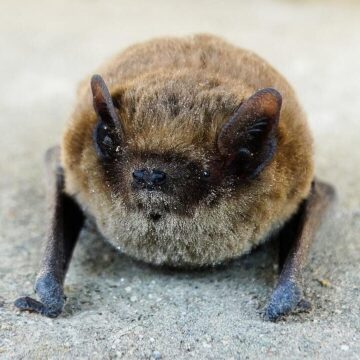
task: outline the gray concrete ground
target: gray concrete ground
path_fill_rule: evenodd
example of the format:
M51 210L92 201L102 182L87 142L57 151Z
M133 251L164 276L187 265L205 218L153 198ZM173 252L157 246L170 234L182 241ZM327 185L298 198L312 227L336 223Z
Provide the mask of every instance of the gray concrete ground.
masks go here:
M61 1L0 1L0 66L1 70L0 101L0 359L70 358L183 359L255 359L264 358L289 359L355 359L360 357L360 281L359 277L360 243L360 169L359 135L360 131L360 3L355 1L199 1L115 1L83 0ZM118 255L90 229L83 232L66 281L67 304L63 316L53 320L15 310L11 302L20 294L31 293L41 253L45 213L42 157L46 148L57 142L73 101L76 83L109 55L133 42L161 35L189 34L196 32L209 32L221 35L237 44L257 51L286 75L297 91L309 117L316 141L317 175L336 185L340 199L320 231L306 271L307 293L315 308L310 314L295 315L277 324L264 322L259 314L274 284L276 273L274 265L275 249L268 245L224 268L205 272L182 273L152 268Z

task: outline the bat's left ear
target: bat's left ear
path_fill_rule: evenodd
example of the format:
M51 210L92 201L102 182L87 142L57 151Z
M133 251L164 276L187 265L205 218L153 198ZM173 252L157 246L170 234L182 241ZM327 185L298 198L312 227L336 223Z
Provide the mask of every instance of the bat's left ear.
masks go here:
M276 135L279 119L282 101L282 97L278 91L272 88L266 88L258 91L242 103L231 118L223 126L218 136L217 143L220 154L225 159L226 167L226 171L247 178L255 176L260 172L273 157L276 149Z

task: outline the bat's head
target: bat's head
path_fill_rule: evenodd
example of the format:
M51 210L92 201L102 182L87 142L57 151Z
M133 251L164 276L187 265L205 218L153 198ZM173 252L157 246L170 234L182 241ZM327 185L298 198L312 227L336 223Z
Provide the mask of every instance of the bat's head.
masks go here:
M137 122L135 129L129 115L122 111L111 96L102 77L94 75L91 82L94 109L97 115L97 124L93 132L93 143L104 174L104 180L110 190L113 199L119 198L129 210L141 211L151 219L155 221L168 212L184 216L191 215L197 206L212 206L225 194L230 195L245 183L257 177L274 156L276 146L277 128L281 105L281 96L276 90L269 88L260 90L233 108L230 114L221 114L219 123L203 121L200 125L198 119L186 119L179 124L174 118L180 114L172 113L172 119L164 120L166 124L153 119L157 115L149 112L142 115L148 117L148 121ZM172 98L171 102L176 103L178 99Z

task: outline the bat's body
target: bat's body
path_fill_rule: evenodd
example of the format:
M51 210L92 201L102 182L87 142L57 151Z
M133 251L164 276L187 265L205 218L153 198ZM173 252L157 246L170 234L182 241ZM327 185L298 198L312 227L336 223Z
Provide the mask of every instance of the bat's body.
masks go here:
M16 301L18 308L37 311L49 316L57 316L63 307L62 288L68 263L85 215L95 220L100 231L113 245L135 258L154 264L164 264L177 267L192 267L214 265L243 254L276 233L280 233L286 258L278 285L266 310L266 316L273 320L303 305L300 277L307 250L321 214L333 193L328 186L314 182L312 141L304 115L291 87L270 65L252 53L232 46L217 38L208 35L181 39L161 39L131 47L97 70L103 76L93 76L90 88L88 79L80 87L77 105L62 140L60 158L56 149L48 154L48 163L57 169L52 186L55 201L48 243L41 272L36 287L42 303L26 297ZM288 226L297 228L290 239L284 235Z

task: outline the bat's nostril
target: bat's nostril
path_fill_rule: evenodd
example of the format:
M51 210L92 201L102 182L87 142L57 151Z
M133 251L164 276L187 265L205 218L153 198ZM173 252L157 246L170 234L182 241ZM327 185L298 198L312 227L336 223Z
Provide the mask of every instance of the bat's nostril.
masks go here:
M166 173L160 170L154 169L153 169L150 177L151 183L154 185L161 185L165 183L166 179Z
M145 174L146 170L144 169L140 169L142 170L137 170L133 171L132 175L133 175L134 180L138 183L143 183L145 180Z

